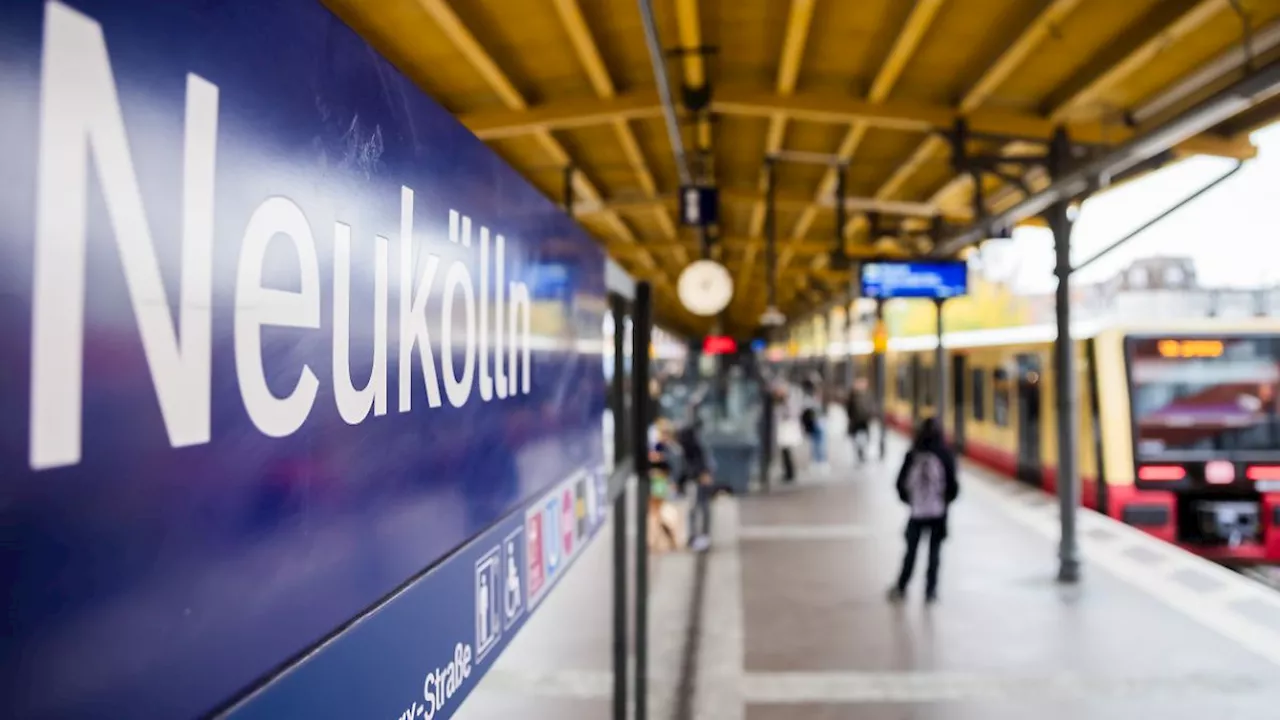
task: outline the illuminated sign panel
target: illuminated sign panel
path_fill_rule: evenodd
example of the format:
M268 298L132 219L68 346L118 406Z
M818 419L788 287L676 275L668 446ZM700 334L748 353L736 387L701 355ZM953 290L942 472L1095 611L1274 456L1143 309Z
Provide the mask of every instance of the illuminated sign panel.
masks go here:
M1224 350L1224 343L1219 340L1179 340L1167 339L1156 342L1159 355L1166 358L1213 358L1222 357Z
M861 284L863 296L876 299L911 298L945 299L967 294L968 275L966 262L960 261L880 261L864 263L861 267Z
M731 354L737 352L737 343L733 338L725 336L709 336L705 339L703 350L705 354L712 355Z

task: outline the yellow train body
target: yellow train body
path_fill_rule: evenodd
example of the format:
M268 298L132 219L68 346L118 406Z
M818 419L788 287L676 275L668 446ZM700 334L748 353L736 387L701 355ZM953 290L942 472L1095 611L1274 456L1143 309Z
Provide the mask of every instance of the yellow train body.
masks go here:
M1155 463L1135 450L1135 417L1130 403L1132 342L1160 343L1161 352L1224 347L1219 337L1242 343L1262 338L1280 351L1280 322L1268 319L1238 321L1206 320L1172 324L1078 329L1073 340L1077 410L1076 459L1083 504L1206 555L1227 559L1280 561L1280 446L1254 447L1248 452L1205 450L1193 458ZM946 375L943 421L952 443L971 459L1050 491L1056 491L1059 454L1054 352L1056 329L1048 326L947 334L943 340ZM887 423L907 431L918 418L935 415L935 337L892 339L884 358L884 410ZM1211 542L1197 530L1200 515L1233 509L1248 516L1251 503L1257 526ZM854 364L853 373L874 375L870 342L845 346L831 345L825 357L796 358L803 363ZM1270 422L1280 424L1280 398L1274 398ZM1278 482L1252 482L1256 471ZM1276 353L1274 374L1280 379L1280 352Z

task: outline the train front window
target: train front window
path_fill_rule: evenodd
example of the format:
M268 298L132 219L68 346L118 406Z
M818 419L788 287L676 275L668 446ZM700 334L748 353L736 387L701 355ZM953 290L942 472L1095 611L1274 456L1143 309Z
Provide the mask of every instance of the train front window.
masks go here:
M1127 343L1134 423L1139 459L1185 454L1195 456L1234 451L1280 451L1280 337L1246 337L1188 338L1130 338Z

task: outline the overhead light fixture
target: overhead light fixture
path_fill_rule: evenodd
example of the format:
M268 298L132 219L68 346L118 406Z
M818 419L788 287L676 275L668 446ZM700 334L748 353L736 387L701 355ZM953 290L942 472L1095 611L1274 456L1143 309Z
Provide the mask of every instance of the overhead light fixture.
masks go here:
M769 306L760 317L760 325L767 327L778 327L784 325L786 320L785 316L775 306Z

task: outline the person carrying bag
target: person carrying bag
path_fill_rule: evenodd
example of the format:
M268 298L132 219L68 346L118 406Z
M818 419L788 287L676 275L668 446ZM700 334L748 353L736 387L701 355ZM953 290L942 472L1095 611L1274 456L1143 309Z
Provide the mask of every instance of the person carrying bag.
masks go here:
M913 446L907 453L897 479L897 491L900 499L910 507L910 514L905 532L906 549L897 583L889 591L889 600L897 602L903 599L912 575L919 543L924 533L929 534L929 557L926 575L926 602L936 602L941 546L946 537L949 505L957 498L959 490L954 456L945 445L939 425L935 417L922 420L915 436Z

